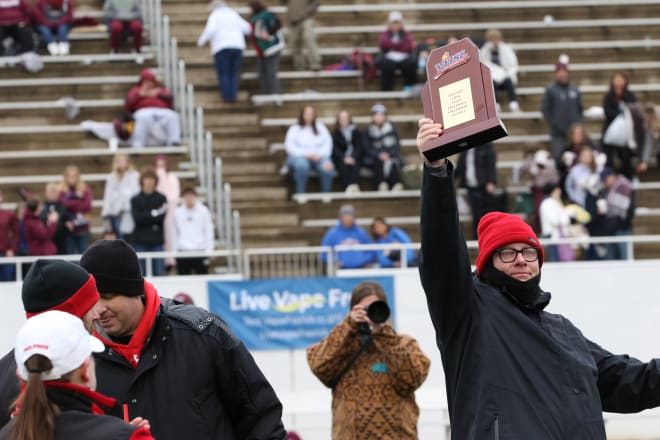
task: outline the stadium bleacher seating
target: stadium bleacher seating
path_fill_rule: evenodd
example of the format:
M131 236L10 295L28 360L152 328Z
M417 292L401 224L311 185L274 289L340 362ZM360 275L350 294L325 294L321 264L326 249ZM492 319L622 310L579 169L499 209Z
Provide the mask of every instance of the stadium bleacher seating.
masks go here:
M612 71L621 70L629 72L638 97L644 101L658 101L660 90L657 72L658 20L660 5L655 1L624 2L605 0L578 2L559 0L513 1L379 3L371 0L353 3L340 0L323 1L317 17L320 50L326 65L339 62L356 47L375 55L377 34L383 29L388 11L402 10L406 26L418 40L431 36L443 39L451 33L481 37L490 26L502 29L506 38L517 50L521 65L518 92L523 113L502 115L511 135L498 144L499 159L510 164L520 159L526 145L544 143L547 138L547 129L539 111L544 86L552 80L555 60L562 52L570 55L572 79L582 90L586 107L599 106ZM416 122L421 112L421 102L402 91L380 92L378 81L359 82L358 72L294 72L288 50L284 52L280 76L282 83L281 107L271 106L272 97L259 96L254 65L254 50L245 51L239 104L229 107L217 104L206 115L214 136L214 150L223 158L226 178L233 185L234 206L241 211L243 242L246 247L257 246L317 245L325 226L300 228L313 220L334 218L340 204L351 201L358 207L358 215L365 218L375 215L416 216L419 207L415 196L391 195L387 197L337 198L327 203L327 197L316 197L298 205L291 201L292 186L285 177L277 174L284 157L282 141L287 128L305 103L314 105L321 120L330 125L339 109L348 109L362 127L367 122L369 106L378 101L386 105L402 136L405 155L409 162L418 161L414 145ZM200 0L184 4L166 1L162 10L171 17L172 33L179 41L179 55L186 61L188 78L194 83L197 102L215 103L217 99L215 76L208 51L194 46L206 16L206 2ZM638 218L635 233L658 233L652 214ZM659 207L655 190L640 191L639 206L653 209ZM601 120L587 120L588 131L598 140ZM500 183L507 186L511 166L500 167ZM656 182L660 174L654 168L641 179ZM417 239L417 225L404 223L405 230ZM274 2L271 9L284 17L285 9ZM229 2L243 13L248 12L242 3Z

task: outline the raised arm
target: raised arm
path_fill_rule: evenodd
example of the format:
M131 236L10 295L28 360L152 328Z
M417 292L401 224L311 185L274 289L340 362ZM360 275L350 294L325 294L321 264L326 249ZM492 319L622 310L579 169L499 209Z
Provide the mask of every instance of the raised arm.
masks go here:
M347 364L352 356L354 356L360 349L359 341L356 332L357 328L355 323L352 323L348 315L344 320L337 324L326 338L311 346L307 350L307 359L311 370L316 377L325 385L329 387L333 381Z
M631 413L655 407L660 406L660 359L654 359L647 363L642 362L627 355L614 355L593 342L586 340L598 370L598 387L604 412Z
M473 284L469 256L459 221L454 185L451 177L453 165L444 159L433 163L425 162L421 199L421 218L420 223L421 233L420 272L421 280L427 299L429 310L439 341L450 336L453 328L461 322L471 309L473 298ZM422 119L419 123L420 128L417 138L418 149L426 141L438 136L442 133L441 125L433 123L430 119Z

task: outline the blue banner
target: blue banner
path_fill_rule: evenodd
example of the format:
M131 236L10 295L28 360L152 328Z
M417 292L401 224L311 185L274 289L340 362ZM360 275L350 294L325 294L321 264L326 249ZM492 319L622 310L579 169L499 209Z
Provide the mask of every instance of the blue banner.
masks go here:
M349 313L351 293L354 287L364 281L374 281L381 284L388 298L388 302L392 310L391 323L394 315L394 281L392 276L386 277L352 278L312 278L278 279L230 282L210 281L208 285L210 310L221 317L230 327L234 333L250 350L271 349L296 349L305 348L327 336L331 329Z

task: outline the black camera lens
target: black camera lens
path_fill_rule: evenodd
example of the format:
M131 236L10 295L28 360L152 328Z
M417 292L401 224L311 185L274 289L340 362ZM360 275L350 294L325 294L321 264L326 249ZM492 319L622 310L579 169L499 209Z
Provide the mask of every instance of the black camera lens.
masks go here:
M367 307L366 312L369 319L374 323L379 324L385 322L389 318L390 314L390 309L385 301L380 300L372 303Z

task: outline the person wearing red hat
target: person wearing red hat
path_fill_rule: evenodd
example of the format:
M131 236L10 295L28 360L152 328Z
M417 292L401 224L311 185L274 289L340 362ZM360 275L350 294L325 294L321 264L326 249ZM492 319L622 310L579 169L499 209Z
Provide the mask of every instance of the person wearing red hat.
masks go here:
M544 251L532 229L519 216L498 212L489 213L482 218L478 227L479 253L473 273L458 217L454 186L452 181L453 165L446 158L431 163L425 162L421 200L421 231L420 274L443 363L446 383L452 439L469 440L494 439L559 439L602 440L606 438L602 412L636 412L660 405L660 358L645 363L625 355L612 354L587 338L564 316L544 311L550 300L550 294L540 289L541 269L544 259ZM419 121L418 150L426 142L442 135L442 125L425 118Z
M151 69L143 69L138 83L129 90L125 104L125 110L133 116L135 123L131 143L132 148L142 148L146 146L151 137L168 145L179 145L181 140L181 133L179 116L173 109L173 94L157 80L156 76Z

